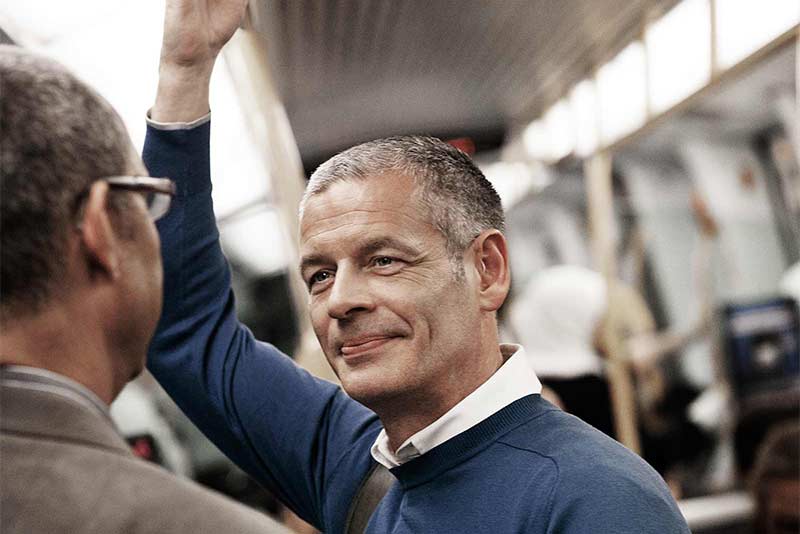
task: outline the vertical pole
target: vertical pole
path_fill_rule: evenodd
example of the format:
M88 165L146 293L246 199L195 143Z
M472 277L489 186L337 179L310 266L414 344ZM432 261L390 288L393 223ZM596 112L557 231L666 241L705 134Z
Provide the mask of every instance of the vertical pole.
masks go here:
M290 253L288 260L290 289L301 339L295 355L296 361L315 375L331 380L337 380L323 354L313 333L307 313L307 291L297 269L299 255L297 247L297 237L299 233L298 209L305 187L305 178L299 151L286 113L271 76L265 41L256 31L247 29L239 30L229 44L224 49L225 63L230 71L246 110L247 124L261 149L271 182L275 206L285 232L286 248Z
M795 62L796 66L795 79L795 114L794 116L796 120L795 124L800 124L800 24L798 24L796 34L796 41ZM793 142L795 154L800 164L800 134L794 136L794 142Z
M710 47L711 55L710 59L711 63L710 68L711 75L710 76L710 80L714 80L719 73L718 50L718 35L717 37L718 30L716 16L716 0L709 0L708 5L710 12L710 30L709 34L710 38Z
M611 156L604 151L600 151L585 162L584 171L586 181L592 257L596 267L604 276L607 283L609 304L605 323L602 326L602 338L607 351L607 372L616 434L619 441L637 454L641 452L637 423L636 405L634 388L619 325L620 309L615 297L617 283L616 248L615 243Z
M647 32L649 27L655 19L651 10L648 16L643 19L639 34L639 40L643 45L645 61L644 79L645 83L645 124L653 118L653 111L652 92L651 59L647 42Z

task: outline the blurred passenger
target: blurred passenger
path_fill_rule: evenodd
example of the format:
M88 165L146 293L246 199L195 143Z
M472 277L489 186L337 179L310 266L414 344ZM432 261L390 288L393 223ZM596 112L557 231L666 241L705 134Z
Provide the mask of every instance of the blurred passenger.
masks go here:
M604 364L598 350L600 328L608 306L606 281L599 273L580 266L564 265L546 269L534 276L519 299L515 301L510 316L513 329L520 342L525 348L530 362L543 384L553 390L561 406L568 412L580 418L610 436L615 436L609 390L604 371Z
M148 178L119 117L101 97L56 63L14 47L2 46L0 52L0 211L2 227L0 317L0 459L0 530L5 534L62 533L159 533L280 532L281 528L262 515L136 458L111 422L108 406L127 382L142 371L148 345L161 311L162 280L159 241L153 222L168 209L173 186L169 180Z
M765 534L795 534L800 531L800 424L794 419L775 426L769 432L759 448L753 472L750 478L750 486L756 500L756 531Z
M608 314L610 297L604 277L596 272L580 266L564 265L547 268L537 274L514 304L510 316L513 330L526 350L531 364L545 387L552 390L560 407L609 435L615 436L614 420L609 387L605 372L605 350L600 333ZM631 361L637 393L637 412L643 455L668 481L675 494L683 494L684 471L710 447L709 439L698 426L689 421L687 410L699 391L667 374L660 359L649 352ZM613 295L618 311L616 329L625 341L636 340L636 350L641 350L642 340L653 338L656 326L643 299L628 286L618 281ZM663 349L667 343L660 338L658 349Z
M151 348L149 368L199 426L249 473L271 488L304 519L325 532L420 533L474 532L521 533L676 533L689 531L663 481L653 470L624 447L541 399L537 380L520 346L498 344L496 313L508 294L510 279L503 213L497 193L467 155L433 137L399 137L365 143L335 156L314 172L301 207L301 272L309 290L309 313L317 338L345 391L304 371L274 347L257 340L235 317L229 270L218 241L210 193L208 84L217 53L243 20L245 0L169 0L167 6L159 85L143 152L150 169L173 176L178 183L175 209L160 225L165 262L165 312ZM374 472L388 481L388 493L370 492Z

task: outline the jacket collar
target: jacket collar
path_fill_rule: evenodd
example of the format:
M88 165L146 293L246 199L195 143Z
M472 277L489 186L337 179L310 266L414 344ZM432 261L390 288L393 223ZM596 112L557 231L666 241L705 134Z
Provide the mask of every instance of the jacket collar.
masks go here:
M132 453L112 422L106 405L84 387L60 375L47 371L19 366L0 366L0 403L3 407L3 416L0 420L0 429L3 433L18 434L57 441L66 441L109 449L127 455Z

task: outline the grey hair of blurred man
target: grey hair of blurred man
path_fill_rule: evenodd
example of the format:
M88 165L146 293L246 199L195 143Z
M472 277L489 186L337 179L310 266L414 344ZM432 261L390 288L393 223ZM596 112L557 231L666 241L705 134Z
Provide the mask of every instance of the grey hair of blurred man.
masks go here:
M46 305L63 284L68 236L77 223L82 196L97 178L131 172L135 154L121 119L103 98L58 63L15 46L0 45L0 225L2 229L0 245L0 323L34 314ZM123 236L126 228L120 217L126 206L127 193L109 194L109 208Z
M367 142L353 147L333 157L318 167L311 177L300 205L300 217L310 197L324 192L334 183L347 180L390 179L399 174L409 176L415 181L417 199L428 214L431 222L446 239L446 246L457 277L464 276L463 265L460 261L464 252L477 235L489 229L505 230L505 220L499 195L467 154L434 137L416 136L398 136Z

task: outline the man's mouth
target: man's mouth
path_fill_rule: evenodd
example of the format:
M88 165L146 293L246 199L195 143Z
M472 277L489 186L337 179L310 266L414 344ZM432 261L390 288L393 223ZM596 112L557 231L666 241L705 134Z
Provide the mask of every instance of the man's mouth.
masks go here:
M341 346L340 353L346 358L356 356L382 346L396 337L397 336L386 335L388 336L372 336L359 338L347 341Z

